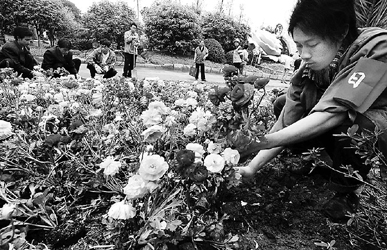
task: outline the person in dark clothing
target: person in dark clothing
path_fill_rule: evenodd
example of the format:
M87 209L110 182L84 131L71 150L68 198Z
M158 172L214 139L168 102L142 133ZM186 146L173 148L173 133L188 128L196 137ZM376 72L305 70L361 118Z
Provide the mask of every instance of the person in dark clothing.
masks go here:
M51 71L53 77L57 77L61 76L57 73L53 72L59 68L63 68L71 74L77 76L81 64L81 60L77 58L73 59L73 55L71 51L70 52L71 46L71 42L66 39L62 39L58 41L57 46L46 51L43 56L42 69Z
M0 53L0 68L8 67L12 68L20 75L24 78L32 78L35 76L44 76L40 72L32 70L38 63L30 52L29 45L32 40L32 32L26 27L16 27L14 31L14 36L15 40L8 42L2 46Z
M371 168L362 155L357 154L348 137L336 136L347 132L350 127L359 134L368 131L381 131L373 146L381 152L377 156L380 161L380 172L385 172L387 167L384 162L387 157L387 77L386 73L387 53L387 30L375 27L368 27L359 30L356 26L355 0L298 0L290 19L288 30L296 45L303 63L291 79L291 84L285 97L281 96L276 104L278 119L268 134L259 138L254 144L248 144L241 147L236 146L242 157L254 153L258 153L247 166L236 168L243 177L251 177L285 148L305 152L313 148L324 148L328 175L329 186L335 191L335 195L323 206L323 211L333 222L345 222L349 219L348 214L356 213L359 202L359 194ZM343 171L342 166L350 166L360 177L354 178Z
M100 47L94 50L91 54L87 56L86 60L87 64L87 68L88 68L90 72L91 78L95 77L96 73L105 75L102 77L104 78L109 78L114 77L117 73L117 72L114 67L115 66L116 58L115 52L110 49L111 42L106 39L103 39L100 43Z

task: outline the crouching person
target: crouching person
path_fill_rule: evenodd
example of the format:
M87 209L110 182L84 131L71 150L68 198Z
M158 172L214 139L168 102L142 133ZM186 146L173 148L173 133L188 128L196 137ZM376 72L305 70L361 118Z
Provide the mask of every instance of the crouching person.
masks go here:
M104 39L100 42L100 47L96 49L86 58L87 66L87 67L90 71L91 78L94 78L96 73L101 74L103 74L103 78L109 78L114 77L117 73L117 72L114 68L114 67L116 60L115 52L110 49L111 44L108 40Z
M14 30L14 36L15 40L7 43L3 45L0 51L0 68L5 68L7 67L12 68L20 75L24 78L32 78L35 76L43 76L40 72L32 70L38 63L30 52L29 46L33 35L31 31L26 27L16 27Z
M50 70L53 77L60 77L60 73L55 73L56 69L63 68L71 74L77 76L81 64L81 60L77 58L73 60L73 55L70 50L72 45L70 41L66 39L62 39L58 41L57 46L46 51L44 55L42 66L43 70Z

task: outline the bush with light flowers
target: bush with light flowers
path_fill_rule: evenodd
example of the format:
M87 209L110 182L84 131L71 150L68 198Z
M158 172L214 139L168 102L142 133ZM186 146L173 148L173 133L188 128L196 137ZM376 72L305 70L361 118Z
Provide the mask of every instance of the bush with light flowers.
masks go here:
M14 178L7 179L10 174L17 177L17 185L1 185L1 199L13 206L16 216L7 219L21 223L26 222L32 217L37 218L26 227L49 232L43 244L54 245L52 234L58 235L61 228L70 227L70 221L80 216L84 219L98 220L103 233L95 228L92 232L100 245L114 244L118 249L146 248L151 246L155 248L198 242L216 243L225 246L232 235L227 234L220 222L227 217L222 210L223 198L228 189L239 184L240 178L233 168L239 161L238 151L232 149L225 135L230 129L229 123L234 119L234 111L227 101L219 106L213 105L207 97L209 86L201 84L194 85L183 82L165 81L150 78L138 81L118 77L110 79L74 79L68 76L57 78L20 79L5 73L0 88L2 110L0 114L0 156L6 160L2 166L5 182L14 183ZM25 234L19 234L15 236L19 243L32 245L26 239ZM258 119L260 115L256 113L249 119ZM5 228L6 233L13 228Z

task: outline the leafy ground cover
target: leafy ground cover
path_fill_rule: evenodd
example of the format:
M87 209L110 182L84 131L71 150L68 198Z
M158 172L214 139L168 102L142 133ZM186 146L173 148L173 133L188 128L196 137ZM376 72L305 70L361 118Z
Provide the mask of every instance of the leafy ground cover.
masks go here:
M370 183L362 193L362 206L358 213L351 215L348 224L331 223L322 213L320 206L334 194L328 189L329 182L317 173L305 176L293 170L310 162L311 158L296 156L286 151L251 180L242 181L232 167L246 165L249 159L241 159L231 146L229 132L249 130L250 138L265 133L274 121L272 106L276 93L256 89L252 100L244 110L236 110L227 96L217 107L208 97L216 90L210 85L147 79L137 81L117 77L109 80L97 79L73 79L69 77L54 79L43 77L29 81L16 78L8 71L2 71L1 75L0 162L1 249L96 249L334 249L386 249L386 188L374 170L370 176Z

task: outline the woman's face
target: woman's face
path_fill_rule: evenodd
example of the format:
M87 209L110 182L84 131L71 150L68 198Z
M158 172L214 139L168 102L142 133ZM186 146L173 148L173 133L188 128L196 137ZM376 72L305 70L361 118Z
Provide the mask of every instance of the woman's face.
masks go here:
M311 69L316 71L321 70L327 67L331 63L338 51L342 43L335 43L329 40L325 40L320 37L316 35L311 34L307 34L297 27L295 27L293 31L293 39L296 45L301 58Z

